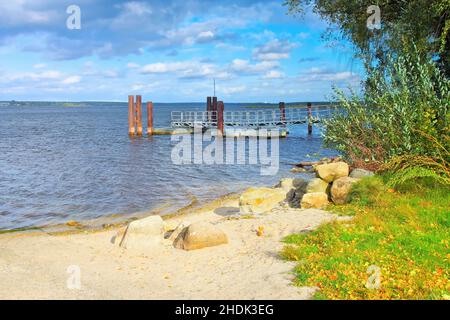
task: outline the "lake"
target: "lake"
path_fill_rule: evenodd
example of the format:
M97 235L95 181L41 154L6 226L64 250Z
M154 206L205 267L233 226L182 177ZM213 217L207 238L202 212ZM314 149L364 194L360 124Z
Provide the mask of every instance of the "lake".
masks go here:
M162 213L169 213L187 205L195 198L202 203L232 192L238 192L250 186L271 186L284 177L292 176L290 163L332 156L336 153L323 148L319 127L315 125L313 135L308 136L306 124L289 128L289 138L280 140L280 169L275 176L261 176L259 165L177 165L172 163L171 151L174 144L169 136L160 136L133 138L128 137L128 109L126 103L79 103L29 102L12 104L0 103L0 229L7 229L55 224L71 220L83 221L113 214L129 215L160 208ZM164 104L155 103L154 108L154 127L169 127L171 111L204 110L206 103ZM225 110L248 110L249 104L225 104Z

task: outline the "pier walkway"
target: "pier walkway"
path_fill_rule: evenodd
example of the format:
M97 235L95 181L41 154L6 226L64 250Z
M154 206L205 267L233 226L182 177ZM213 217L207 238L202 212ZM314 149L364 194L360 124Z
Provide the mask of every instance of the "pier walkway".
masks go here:
M227 127L254 128L259 128L284 127L294 125L319 123L323 120L331 116L335 111L336 107L330 107L326 108L315 108L309 113L307 109L297 108L288 108L284 110L262 110L240 111L223 111L223 124ZM218 111L173 111L171 114L171 126L174 128L192 128L196 127L209 128L217 128L219 120Z

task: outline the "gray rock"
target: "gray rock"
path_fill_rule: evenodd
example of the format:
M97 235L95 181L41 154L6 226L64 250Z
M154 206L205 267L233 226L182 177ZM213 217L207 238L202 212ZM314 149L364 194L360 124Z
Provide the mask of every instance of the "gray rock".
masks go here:
M287 202L291 208L300 208L301 206L301 201L306 191L309 182L303 179L297 178L298 179L294 179L292 183L293 189L287 194L286 199Z
M353 169L349 176L352 178L360 179L366 177L374 176L374 172L367 170L359 168Z

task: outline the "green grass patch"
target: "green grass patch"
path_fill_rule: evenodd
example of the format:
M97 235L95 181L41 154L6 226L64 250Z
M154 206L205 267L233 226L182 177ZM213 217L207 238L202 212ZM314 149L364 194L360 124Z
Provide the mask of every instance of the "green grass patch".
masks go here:
M333 211L350 212L355 216L351 222L334 222L322 226L314 232L289 236L284 240L286 244L282 252L284 258L298 262L296 269L296 284L300 286L314 286L319 288L315 299L448 299L450 295L450 246L450 188L441 186L433 188L429 185L425 188L412 185L399 192L386 187L382 178L374 177L361 180L352 190L351 203L341 207L333 207ZM380 272L378 277L374 271L370 271L369 266L376 266ZM376 278L380 279L380 286L376 286Z

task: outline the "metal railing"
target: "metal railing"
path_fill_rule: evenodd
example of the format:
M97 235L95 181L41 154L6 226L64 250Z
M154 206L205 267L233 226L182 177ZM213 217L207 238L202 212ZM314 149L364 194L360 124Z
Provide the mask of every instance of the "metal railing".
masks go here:
M336 107L322 108L316 107L312 109L311 120L308 115L308 110L304 109L288 108L283 112L279 110L262 110L240 111L224 111L224 125L234 127L276 127L309 123L310 120L314 123L319 123L323 119L330 117L337 109ZM173 111L171 114L171 127L202 127L204 128L217 127L218 115L218 111Z

